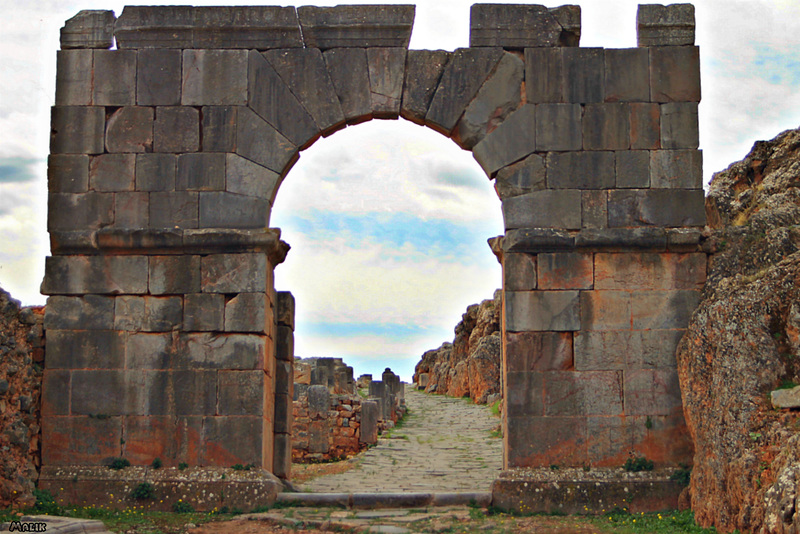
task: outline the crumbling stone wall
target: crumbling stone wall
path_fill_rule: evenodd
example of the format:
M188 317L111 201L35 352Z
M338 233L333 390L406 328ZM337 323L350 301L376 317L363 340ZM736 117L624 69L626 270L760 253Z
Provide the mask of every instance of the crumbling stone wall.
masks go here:
M24 308L6 292L0 289L0 509L11 506L23 508L34 503L33 488L38 479L40 463L40 421L42 370L44 358L43 308Z
M51 137L48 222L53 256L47 259L43 291L49 295L47 318L57 350L50 355L43 385L49 402L43 414L43 464L97 465L109 456L125 456L139 465L161 456L167 464L222 465L253 463L273 470L279 435L285 453L288 434L274 430L278 420L289 426L287 387L277 388L278 361L290 362L291 328L277 323L273 272L288 250L277 229L268 229L270 206L299 153L321 136L372 118L403 118L433 128L471 152L492 180L501 199L506 234L492 243L504 270L503 318L506 466L616 464L632 449L643 448L658 461L688 460L673 349L697 300L707 261L697 247L704 216L697 120L700 83L692 6L641 6L638 17L639 47L619 50L579 47L580 7L477 4L472 7L470 47L451 52L408 50L414 6L252 7L127 6L118 20L110 11L81 12L62 29Z

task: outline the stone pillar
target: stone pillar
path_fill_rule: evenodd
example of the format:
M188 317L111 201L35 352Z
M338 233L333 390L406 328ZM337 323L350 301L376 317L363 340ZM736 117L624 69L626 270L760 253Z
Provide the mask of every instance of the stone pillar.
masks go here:
M276 341L275 405L274 420L274 442L273 473L280 478L290 478L291 460L291 446L293 404L294 392L294 361L293 338L295 305L294 296L289 292L277 292L276 331L279 331Z
M378 442L378 421L380 408L377 402L370 400L363 400L361 403L361 415L360 438L360 442L370 445Z

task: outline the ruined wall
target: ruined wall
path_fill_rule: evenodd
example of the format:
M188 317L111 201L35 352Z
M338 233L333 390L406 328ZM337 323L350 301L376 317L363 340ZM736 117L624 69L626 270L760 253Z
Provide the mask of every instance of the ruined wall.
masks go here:
M49 356L44 387L49 400L43 414L44 465L97 465L112 455L145 465L158 455L168 464L219 465L255 463L270 471L279 441L286 452L288 416L288 387L277 383L278 361L291 362L292 329L276 322L273 271L289 249L267 225L277 190L301 151L321 136L372 118L404 118L435 129L474 154L501 196L506 235L492 243L504 267L503 327L507 466L563 464L615 463L632 448L643 446L658 460L687 459L672 348L695 304L706 258L696 250L704 217L697 129L699 65L692 6L643 6L639 12L639 48L616 50L579 48L580 8L478 4L472 7L470 47L451 52L408 50L414 6L264 7L127 6L118 20L108 11L81 12L63 28L52 121L48 222L53 256L47 259L43 292L49 295L47 318L57 349ZM588 437L605 435L609 439L595 444Z

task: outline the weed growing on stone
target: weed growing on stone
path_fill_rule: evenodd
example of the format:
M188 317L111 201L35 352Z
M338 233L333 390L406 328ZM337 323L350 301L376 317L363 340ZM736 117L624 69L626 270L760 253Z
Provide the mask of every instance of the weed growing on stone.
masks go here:
M186 462L182 462L178 464L178 469L181 470L185 470L187 467L188 469L188 464Z
M185 514L188 513L192 513L196 510L190 504L186 502L181 499L180 498L177 502L173 503L172 508L175 513Z
M131 493L131 498L138 500L149 500L155 498L155 490L153 485L147 482L143 482L134 488Z
M151 466L153 469L158 469L162 467L162 462L160 458L155 458L152 463Z
M626 471L633 472L650 471L654 469L654 465L653 461L649 460L643 456L639 457L632 455L626 461L623 467Z
M116 470L121 470L131 465L127 459L123 458L112 458L109 462L107 466L111 469Z

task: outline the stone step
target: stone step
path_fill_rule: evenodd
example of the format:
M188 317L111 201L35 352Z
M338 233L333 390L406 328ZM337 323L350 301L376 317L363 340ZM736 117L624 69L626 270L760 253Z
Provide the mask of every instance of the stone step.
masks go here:
M385 508L416 508L430 506L445 506L476 505L484 508L491 504L492 496L490 492L451 492L419 493L415 492L381 493L375 493L280 493L277 498L277 503L291 504L296 506L319 507L364 508L372 509Z

